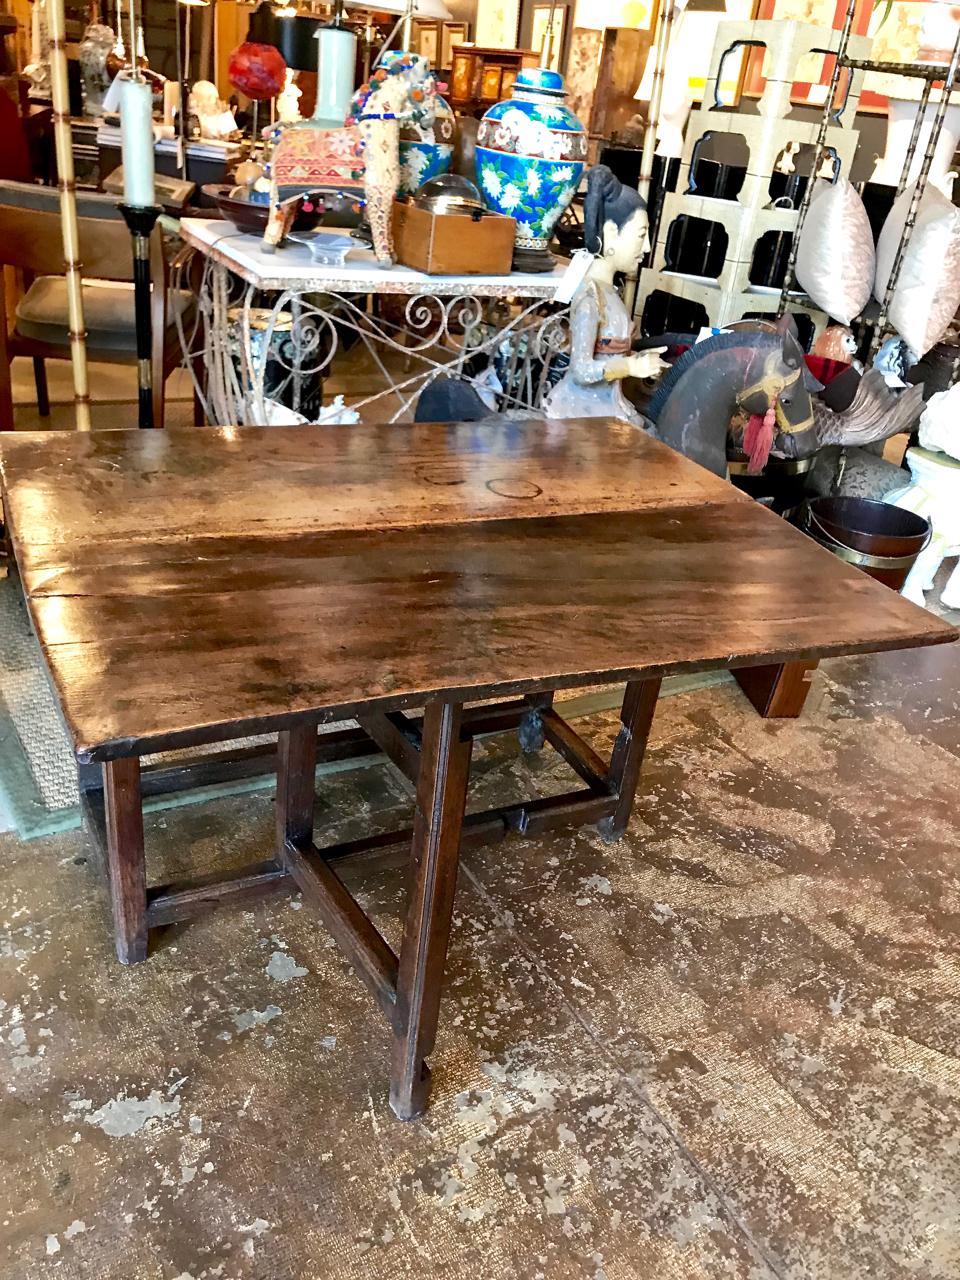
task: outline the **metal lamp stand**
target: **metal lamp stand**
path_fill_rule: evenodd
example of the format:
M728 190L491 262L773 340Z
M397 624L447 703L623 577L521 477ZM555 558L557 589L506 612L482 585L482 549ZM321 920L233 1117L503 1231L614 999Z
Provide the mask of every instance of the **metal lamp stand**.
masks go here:
M150 239L163 208L157 206L137 207L122 202L119 206L132 237L133 251L134 296L138 389L138 427L148 429L155 427L153 404L151 289Z

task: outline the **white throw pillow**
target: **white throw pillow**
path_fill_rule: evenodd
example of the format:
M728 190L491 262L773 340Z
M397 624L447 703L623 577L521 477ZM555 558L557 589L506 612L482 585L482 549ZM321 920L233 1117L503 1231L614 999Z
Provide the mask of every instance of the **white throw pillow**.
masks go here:
M918 359L943 337L960 303L960 211L935 187L928 185L921 199L916 220L889 309L888 320ZM902 236L914 188L912 184L905 189L887 216L878 242L874 296L882 301Z
M844 177L832 183L822 179L817 181L800 237L796 263L797 281L813 302L836 321L847 325L861 312L869 299L874 279L875 253L870 223L860 196Z

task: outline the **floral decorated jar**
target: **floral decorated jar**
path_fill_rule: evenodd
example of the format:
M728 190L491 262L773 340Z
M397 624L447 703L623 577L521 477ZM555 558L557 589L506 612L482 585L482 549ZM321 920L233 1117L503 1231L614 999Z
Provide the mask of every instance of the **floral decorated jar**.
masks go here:
M432 97L433 119L402 124L399 144L400 166L400 183L399 194L401 198L412 195L427 181L450 170L454 151L455 119L452 107L438 94Z
M516 248L546 255L549 242L559 218L570 203L580 183L587 154L587 136L583 125L566 105L563 78L553 70L538 68L519 71L510 98L491 107L479 125L476 149L477 182L486 205L494 211L515 218L517 225Z

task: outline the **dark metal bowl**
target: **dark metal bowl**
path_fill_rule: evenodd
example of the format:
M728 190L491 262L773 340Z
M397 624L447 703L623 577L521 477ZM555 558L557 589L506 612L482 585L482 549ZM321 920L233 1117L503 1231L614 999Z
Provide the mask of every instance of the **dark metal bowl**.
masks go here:
M239 231L262 236L266 228L269 214L269 205L230 195L234 188L233 184L207 184L202 191L214 201L222 214L236 226ZM299 209L294 220L293 229L300 231L314 230L324 213L323 205L315 204L310 212Z
M865 553L873 555L899 557L919 553L928 538L930 526L926 518L888 503L851 496L821 497L811 502L810 509L815 521L836 541Z

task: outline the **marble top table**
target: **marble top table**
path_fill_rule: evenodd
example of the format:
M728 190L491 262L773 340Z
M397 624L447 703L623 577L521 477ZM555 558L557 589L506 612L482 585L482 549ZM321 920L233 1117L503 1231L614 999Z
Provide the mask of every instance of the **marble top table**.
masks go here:
M349 405L368 420L409 420L418 396L438 375L460 375L498 356L501 376L500 409L537 410L546 391L550 363L567 344L567 307L553 304L566 264L546 273L432 276L402 266L380 267L371 251L358 244L339 267L314 263L308 246L290 241L274 252L266 252L259 236L241 232L229 221L186 218L180 224L182 240L206 261L200 286L197 328L181 337L208 422L224 426L324 420L329 394L321 409L318 388L331 371L338 353L359 339L369 356L365 391ZM276 408L281 403L300 417Z
M399 265L387 268L379 265L372 251L358 244L341 267L314 263L308 246L291 241L272 253L266 252L259 236L240 232L230 221L188 218L180 222L180 234L188 245L222 265L258 290L448 296L507 297L552 300L565 271L560 265L551 273L511 273L507 275L467 275L433 276Z

